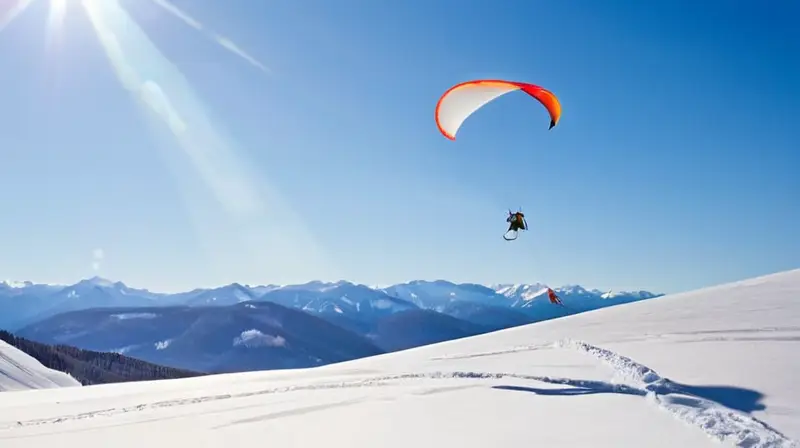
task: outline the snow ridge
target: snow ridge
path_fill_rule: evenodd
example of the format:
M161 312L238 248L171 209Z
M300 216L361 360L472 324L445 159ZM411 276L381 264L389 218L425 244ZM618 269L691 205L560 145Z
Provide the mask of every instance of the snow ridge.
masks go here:
M68 374L47 368L34 358L0 339L0 392L8 391L65 387L78 387L82 384Z
M712 438L730 443L743 448L798 448L800 444L789 439L778 431L765 423L747 414L726 407L707 398L696 396L679 384L660 375L652 369L629 358L606 349L583 342L568 339L549 344L536 344L514 347L509 349L477 353L457 354L430 358L434 360L464 359L493 356L529 351L566 348L580 351L597 358L611 367L617 376L629 380L633 385L606 383L596 381L574 380L545 377L530 377L526 378L548 383L567 385L575 387L641 396L655 404L663 410L692 425L699 427Z
M759 448L776 447L787 448L800 446L797 442L789 439L775 429L748 414L728 408L707 398L696 396L680 385L660 375L652 369L614 352L581 341L565 340L556 343L556 347L571 348L592 355L608 365L619 375L627 378L638 386L638 391L627 391L642 395L661 408L688 423L699 427L711 437L720 441L732 443L737 447L750 448Z

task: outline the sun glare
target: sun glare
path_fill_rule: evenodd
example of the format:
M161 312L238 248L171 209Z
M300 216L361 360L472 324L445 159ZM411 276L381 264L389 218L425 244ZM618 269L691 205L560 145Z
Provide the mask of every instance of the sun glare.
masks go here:
M234 235L232 243L243 246L240 256L251 257L245 264L292 276L312 266L319 266L330 273L326 252L306 230L297 224L300 220L290 204L262 178L249 170L233 140L219 129L183 74L158 48L144 31L120 4L121 0L38 0L49 6L45 31L48 49L54 56L60 52L62 31L66 16L75 12L86 15L121 85L131 93L132 97L153 124L165 125L178 151L164 155L173 164L177 176L191 174L206 185L204 191L187 185L187 203L195 204L201 196L209 208L193 212L220 217L217 225L227 228L226 233L195 222L199 230L216 236L206 239L214 242L218 233ZM267 67L228 38L211 30L168 0L149 0L152 4L213 41L234 57L249 64L264 73L269 73ZM0 31L22 14L34 0L14 0L13 6L0 16ZM215 249L210 251L210 259L215 260ZM164 127L154 128L160 134Z
M12 4L12 6L6 10L5 14L0 15L0 32L7 26L20 14L26 10L33 0L18 0Z
M57 38L60 34L66 12L68 0L50 0L46 31L47 33L47 39L48 43L52 43L53 39Z

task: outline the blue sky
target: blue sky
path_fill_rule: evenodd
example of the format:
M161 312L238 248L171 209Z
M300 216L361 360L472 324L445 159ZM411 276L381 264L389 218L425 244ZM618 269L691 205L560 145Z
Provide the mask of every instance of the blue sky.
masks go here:
M230 283L292 283L343 278L373 285L423 278L487 283L543 281L555 285L577 283L590 287L672 292L800 267L800 127L794 126L800 113L799 6L788 0L771 2L689 1L470 2L429 2L172 0L185 20L150 0L109 0L87 11L78 0L62 0L63 14L51 13L48 0L35 0L0 32L0 121L0 204L0 277L66 283L96 275L162 291ZM437 98L454 83L486 77L532 82L552 90L563 103L562 121L550 132L545 109L522 93L504 96L469 117L453 143L438 133L432 116ZM502 240L506 209L523 207L531 229L512 244Z

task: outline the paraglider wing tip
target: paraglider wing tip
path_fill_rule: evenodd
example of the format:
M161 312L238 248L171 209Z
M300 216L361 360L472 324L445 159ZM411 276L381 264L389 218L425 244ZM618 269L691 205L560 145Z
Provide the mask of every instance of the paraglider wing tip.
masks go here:
M556 126L556 124L555 120L551 120L550 124L549 129L551 129Z
M446 138L451 141L455 141L456 139L455 135L453 135L442 128L442 126L437 122L437 126L441 134Z

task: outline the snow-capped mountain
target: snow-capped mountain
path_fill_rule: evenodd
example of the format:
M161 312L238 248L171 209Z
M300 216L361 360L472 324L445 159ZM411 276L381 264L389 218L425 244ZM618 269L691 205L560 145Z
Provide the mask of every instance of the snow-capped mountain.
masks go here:
M580 286L574 285L552 288L564 303L565 307L554 307L547 298L548 285L540 283L526 284L496 284L489 287L475 284L457 284L443 280L429 281L419 280L391 286L383 289L387 294L405 299L425 309L430 309L460 317L467 308L475 312L480 309L497 314L499 308L519 311L535 321L633 301L655 298L661 295L645 291L609 293L594 289L588 290Z
M499 294L502 295L512 301L512 307L524 307L525 304L531 301L543 297L547 292L548 286L538 283L532 284L503 284L493 285L492 289Z
M28 281L21 281L5 280L0 282L0 290L2 293L10 296L15 295L21 295L27 293L38 293L53 292L62 289L65 285L38 284Z
M161 299L167 295L164 294L151 292L145 289L139 289L130 287L119 281L115 282L99 277L94 277L79 282L74 285L68 286L56 291L57 297L70 299L74 302L79 302L84 303L88 301L93 301L99 304L107 305L109 301L118 303L120 305L130 302L133 304L144 303L150 304L154 301Z
M620 291L616 292L593 289L589 290L579 285L568 285L559 287L552 287L553 291L563 300L574 302L581 300L606 299L617 299L629 301L634 300L642 300L656 297L659 295L646 291ZM535 283L533 284L500 284L491 286L493 290L513 301L512 307L524 307L533 301L546 296L549 286L541 283Z
M270 301L309 312L321 314L332 313L372 318L417 308L414 304L405 300L391 296L382 291L345 281L341 281L333 283L325 283L317 281L301 285L294 285L276 288L269 291L261 296L260 300Z
M206 305L217 306L224 306L253 300L259 298L259 293L252 289L237 283L211 289L202 289L196 290L186 295L175 295L171 301L191 306L202 306Z
M280 285L245 285L245 287L251 291L257 296L259 297L271 291L283 287Z
M64 312L99 307L128 306L151 306L165 296L157 293L152 293L146 290L131 288L121 282L114 282L98 277L86 279L72 285L53 290L49 289L42 289L45 293L37 294L33 293L35 285L24 289L36 295L35 301L40 304L38 311L28 317L28 321L35 321ZM11 309L13 314L14 303ZM0 302L0 306L5 305Z
M427 281L419 280L390 286L382 289L389 295L403 299L413 303L421 308L442 311L452 302L469 302L487 305L507 307L509 304L505 297L499 294L493 289L486 286L475 284L457 284L443 280Z
M167 366L208 372L290 367L306 367L358 357L372 350L393 351L508 328L642 298L618 293L612 301L600 298L601 293L575 288L559 290L566 306L553 305L544 294L545 285L490 286L421 280L380 288L345 281L331 282L314 281L303 284L252 286L235 283L214 288L200 288L176 294L157 293L130 287L121 282L96 277L65 286L43 286L30 283L14 284L0 290L0 324L28 339L49 344L66 344L89 350L112 351ZM253 349L253 344L271 338L286 344ZM338 347L327 344L332 338L340 341ZM231 345L231 340L241 338L241 345Z
M566 307L554 307L545 296L547 286L542 284L502 285L487 286L469 283L458 284L442 280L430 281L420 280L379 288L344 281L334 282L315 281L294 285L262 285L252 286L235 283L214 288L201 288L174 294L152 292L145 289L132 288L121 282L95 277L70 285L44 285L27 282L0 282L0 328L12 330L63 312L101 307L174 306L178 305L199 306L226 306L254 300L265 300L318 315L336 323L366 331L365 324L395 313L417 309L431 310L495 329L571 314L621 303L651 298L659 296L646 291L605 293L576 286L553 288L565 303Z

